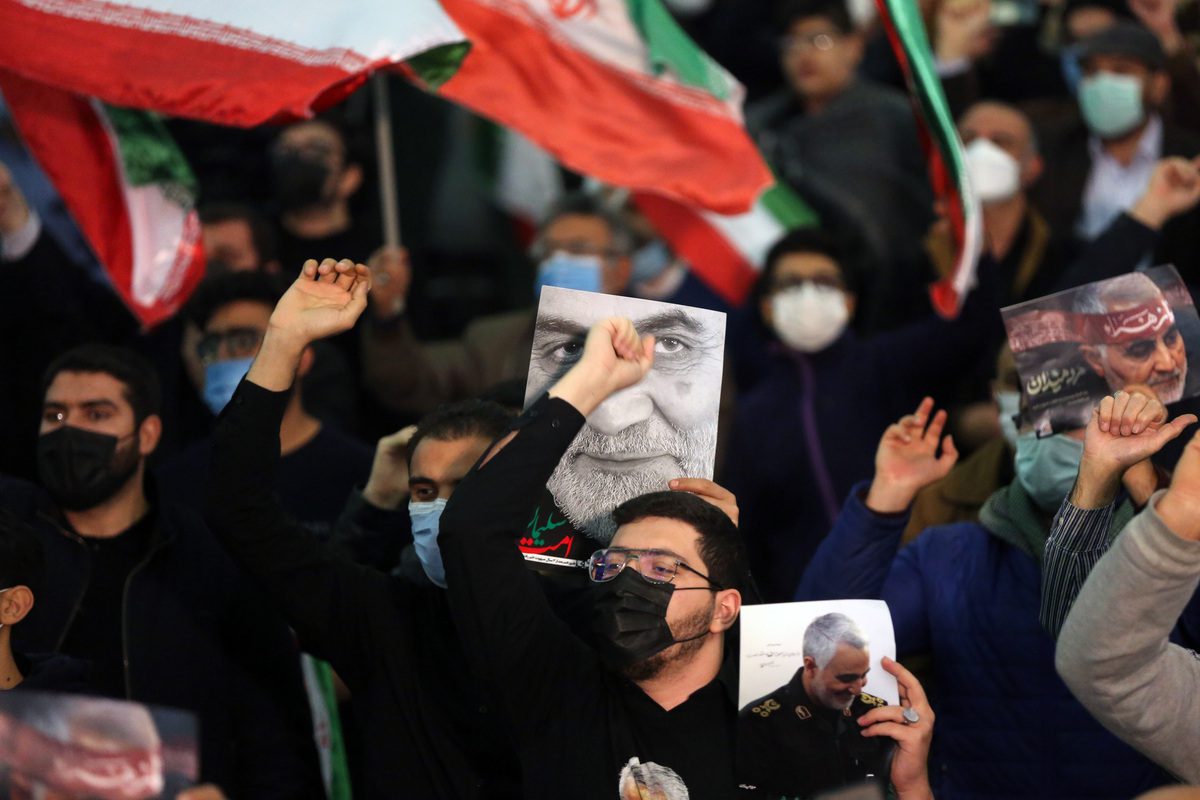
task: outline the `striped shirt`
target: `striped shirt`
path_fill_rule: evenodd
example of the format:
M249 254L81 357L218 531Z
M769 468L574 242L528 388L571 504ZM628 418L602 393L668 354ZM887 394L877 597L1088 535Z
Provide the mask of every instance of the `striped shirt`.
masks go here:
M1043 565L1040 616L1040 622L1047 631L1056 638L1088 575L1110 546L1109 531L1116 506L1115 502L1098 509L1082 509L1072 505L1068 496L1063 502L1055 516L1046 546Z

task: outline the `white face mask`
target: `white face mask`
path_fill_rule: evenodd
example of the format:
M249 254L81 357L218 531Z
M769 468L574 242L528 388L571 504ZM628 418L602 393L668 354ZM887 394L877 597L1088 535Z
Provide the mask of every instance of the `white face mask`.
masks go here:
M1014 158L998 146L986 138L978 137L965 148L965 162L971 185L982 203L990 203L1006 200L1014 196L1020 189L1020 166Z
M771 299L772 321L773 328L782 341L791 348L808 353L820 352L834 342L845 330L849 321L849 312L844 292L836 288L807 283L777 292Z

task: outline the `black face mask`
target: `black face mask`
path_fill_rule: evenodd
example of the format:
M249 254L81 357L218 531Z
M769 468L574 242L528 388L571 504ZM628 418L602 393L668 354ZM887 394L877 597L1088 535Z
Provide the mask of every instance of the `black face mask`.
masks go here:
M326 188L332 169L324 161L285 151L271 155L271 164L275 199L281 211L294 211L323 205L326 200Z
M37 466L42 485L61 508L70 511L80 511L94 508L115 494L136 471L139 461L136 449L131 448L129 458L124 458L117 453L118 437L89 431L74 427L65 426L38 437Z
M676 641L666 620L667 609L675 588L671 583L656 584L646 580L633 568L625 568L612 580L594 585L594 626L597 637L597 645L605 662L610 668L621 670L645 660L661 652L674 644L701 636Z

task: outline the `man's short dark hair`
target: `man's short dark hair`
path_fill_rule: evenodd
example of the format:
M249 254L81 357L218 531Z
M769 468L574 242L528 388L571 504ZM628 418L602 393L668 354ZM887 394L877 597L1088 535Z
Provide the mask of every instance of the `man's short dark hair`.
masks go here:
M244 222L250 229L252 242L258 255L258 268L278 259L277 237L274 229L264 216L252 208L243 204L226 202L206 204L197 209L201 224L217 224L234 221Z
M408 463L411 470L412 456L421 441L427 438L437 441L448 441L471 437L478 437L491 441L496 440L506 432L515 415L496 402L474 399L440 406L420 420L408 447Z
M132 408L136 424L139 424L149 416L159 414L161 409L161 386L153 366L139 354L129 349L105 344L94 343L79 346L58 356L48 367L43 377L42 390L43 399L55 378L62 372L83 373L101 373L111 376L123 385L123 395Z
M26 586L35 590L42 578L45 566L43 548L37 533L32 526L8 510L0 508L0 590L16 586Z
M691 526L699 535L698 549L708 576L713 583L724 589L741 587L746 573L743 543L738 529L722 510L691 493L672 491L662 491L637 496L619 505L612 513L618 527L651 517L678 520Z
M780 262L785 256L799 254L813 254L825 256L837 264L848 292L856 293L860 291L860 280L856 270L852 266L853 260L847 258L847 249L837 237L825 231L815 228L799 228L788 232L771 247L766 256L762 270L753 290L753 306L756 312L762 299L771 293Z
M553 204L543 217L538 229L538 239L550 224L562 217L571 215L590 216L602 219L610 229L612 236L613 248L623 255L627 255L632 251L634 243L632 232L620 214L614 211L597 197L582 191L574 191L566 194Z
M285 290L279 277L256 271L241 271L215 274L207 277L201 282L184 308L184 315L199 328L204 329L211 318L223 307L231 303L241 301L259 302L273 310Z
M818 17L827 19L843 35L854 33L856 29L844 0L787 0L779 9L777 16L777 29L781 35L786 35L797 22Z

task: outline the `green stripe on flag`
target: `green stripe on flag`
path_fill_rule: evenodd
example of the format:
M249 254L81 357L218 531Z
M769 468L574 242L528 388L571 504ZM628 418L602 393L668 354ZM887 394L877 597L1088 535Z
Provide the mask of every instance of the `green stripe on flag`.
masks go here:
M820 221L815 211L809 206L787 185L777 180L773 186L763 193L759 202L787 231L796 228L818 226Z
M436 90L456 73L470 49L470 42L458 42L435 47L408 58L405 63L410 67L429 90Z
M159 117L153 113L100 104L114 132L122 161L126 180L134 187L156 184L185 192L188 196L186 206L196 196L197 182L186 160Z
M732 90L728 76L708 55L693 42L658 0L626 0L628 12L641 37L648 48L653 72L658 75L670 70L685 84L701 89L721 100L728 100Z

